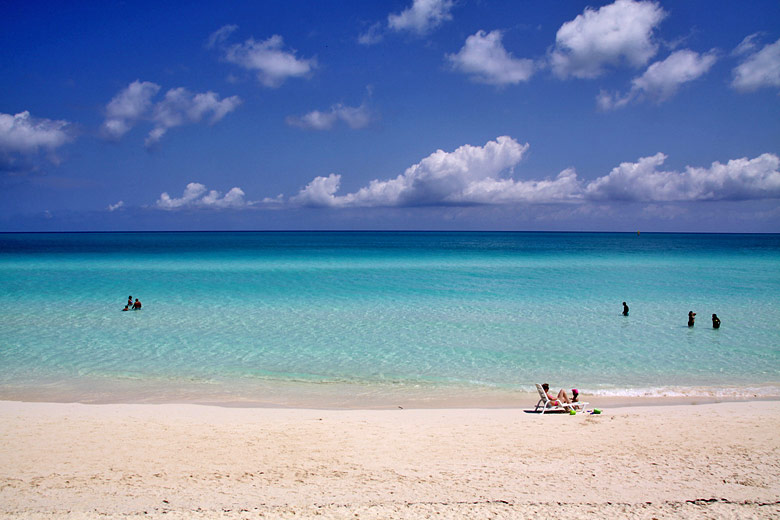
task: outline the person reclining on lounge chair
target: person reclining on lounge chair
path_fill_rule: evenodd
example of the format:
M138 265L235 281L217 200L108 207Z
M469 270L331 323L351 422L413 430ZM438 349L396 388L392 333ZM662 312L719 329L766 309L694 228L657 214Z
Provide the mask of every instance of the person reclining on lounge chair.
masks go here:
M549 391L549 385L545 382L542 387L548 398L554 406L558 406L565 403L566 404L572 403L572 400L568 396L564 389L561 389L558 394L557 397L553 397Z
M575 389L572 390L573 397L569 398L568 394L561 388L556 398L549 391L549 387L548 383L542 384L535 384L540 397L534 410L538 412L540 408L542 415L546 410L571 411L578 409L582 412L589 403L580 401L579 398L579 391Z

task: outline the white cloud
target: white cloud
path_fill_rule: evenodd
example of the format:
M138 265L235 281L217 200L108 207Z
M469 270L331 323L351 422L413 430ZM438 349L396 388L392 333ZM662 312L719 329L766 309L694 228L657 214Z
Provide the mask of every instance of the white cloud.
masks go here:
M653 30L667 15L657 3L650 1L617 0L613 3L596 10L587 7L584 12L573 20L562 24L556 35L556 42L550 57L553 71L559 77L593 78L601 75L607 65L617 66L624 61L634 67L642 66L657 53L657 45L653 39Z
M446 56L455 69L469 75L476 81L495 85L516 84L523 81L527 81L534 73L535 67L533 60L527 59L517 59L505 50L501 42L502 32L497 30L487 33L481 30L467 38L463 48L456 54Z
M588 184L585 190L586 197L593 200L612 200L662 202L711 200L742 200L772 198L780 198L780 158L773 154L763 154L753 159L744 158L731 160L724 164L715 161L709 168L688 167L682 172L658 170L667 158L662 152L653 156L641 158L635 163L623 163L608 174Z
M110 212L111 212L115 211L121 208L125 205L124 201L121 200L114 204L109 204L106 209Z
M300 117L290 116L285 119L289 125L304 128L319 130L328 130L332 128L338 119L338 117L334 111L324 112L315 110Z
M210 35L208 39L205 47L210 49L222 44L228 39L230 35L238 29L238 25L225 25Z
M734 78L732 82L732 87L741 91L753 91L763 87L780 87L780 38L775 43L764 46L761 50L748 55L746 59L733 70ZM756 35L752 35L744 40L737 49L742 53L748 52L755 47L752 38Z
M358 43L366 46L375 44L380 42L384 37L384 30L382 22L378 22L373 24L363 33L358 36Z
M681 172L661 168L668 156L662 153L621 164L605 175L590 181L581 180L573 168L567 168L553 178L524 180L511 178L513 170L521 161L529 146L507 136L501 136L483 146L464 145L451 152L438 150L407 169L395 178L387 180L373 180L355 192L338 195L342 177L338 174L316 177L295 195L286 200L282 195L257 202L246 201L244 191L235 186L224 195L199 183L189 183L180 198L172 197L165 191L155 203L157 209L172 210L191 208L242 209L262 205L270 209L301 206L339 208L362 207L407 207L434 206L572 204L576 206L608 206L613 202L634 202L655 204L703 201L742 201L780 198L780 156L766 153L752 159L744 158L730 160L726 163L714 162L708 167L687 167ZM121 201L107 208L112 211L124 205Z
M521 180L486 178L469 184L460 197L460 202L484 204L532 203L567 202L580 200L582 190L581 183L574 169L565 169L553 179L523 181Z
M591 181L580 180L573 168L565 169L555 177L539 180L516 180L503 174L510 172L520 162L528 147L507 136L502 136L481 146L464 145L450 153L438 150L391 180L373 180L355 192L342 195L337 195L342 176L334 173L315 178L287 202L293 205L339 208L350 207L387 207L578 203L596 204L623 201L656 203L725 200L752 200L780 198L780 156L765 153L753 159L744 158L731 160L724 164L715 161L709 168L688 166L682 172L666 171L661 168L667 156L662 153L621 164L608 174Z
M388 28L395 31L409 31L419 35L423 35L427 33L444 22L453 19L450 11L454 5L453 0L414 0L412 5L398 14L390 14L388 17Z
M172 127L195 123L210 115L209 123L214 124L240 105L242 101L237 95L220 100L219 95L213 92L209 92L193 94L183 87L170 89L161 101L154 103L152 98L160 91L160 86L153 83L136 80L121 91L106 106L106 118L101 131L106 138L119 139L140 121L152 121L155 127L149 132L146 141L147 146L154 144Z
M304 128L318 130L329 130L340 120L344 122L352 129L358 129L366 127L371 122L372 114L365 104L356 107L352 107L341 104L336 104L328 111L324 112L316 110L299 117L290 116L286 120L289 125Z
M732 53L732 55L737 56L748 54L752 54L755 50L757 46L757 41L761 34L759 33L754 33L744 38L742 42L736 47Z
M27 154L35 153L42 149L53 151L72 139L69 122L62 120L54 120L42 118L33 118L27 110L13 115L0 112L0 154L14 154L18 153Z
M281 86L285 80L292 77L297 78L309 76L316 66L316 59L300 59L296 57L295 51L283 49L284 44L282 36L274 35L264 41L257 42L252 38L247 39L244 43L231 45L222 47L225 60L255 73L258 79L264 86L274 88ZM228 35L223 33L218 38L214 38L214 44L222 44ZM212 35L213 37L225 29L224 27Z
M119 139L133 127L137 121L143 118L152 106L152 99L160 89L160 85L150 82L143 82L136 80L121 91L106 105L106 119L101 129L104 136L113 139Z
M312 206L348 207L353 206L404 206L482 203L467 196L468 191L473 184L486 180L498 180L499 174L515 166L521 159L528 147L507 136L502 136L481 146L463 145L451 153L438 150L418 163L408 168L405 172L394 179L382 181L373 179L367 186L354 193L337 196L341 175L332 174L327 177L317 177L291 199L291 203Z
M245 193L239 187L233 187L223 196L217 190L208 190L203 184L197 183L188 183L181 198L171 198L167 192L163 192L156 203L156 208L167 210L173 210L187 208L207 208L224 209L226 208L237 209L245 208L254 204L245 200Z
M383 40L388 31L399 32L407 31L420 36L424 36L444 22L452 19L451 10L454 5L454 0L413 0L412 5L399 13L388 14L386 26L383 22L374 23L364 32L358 36L358 43L365 46L376 44Z
M690 50L681 50L675 52L663 61L656 62L649 66L643 75L633 80L633 87L643 92L652 98L661 101L665 100L672 96L682 84L696 79L708 72L717 59L716 54L714 50L702 55Z
M611 93L602 89L599 93L596 98L597 105L600 109L605 111L624 107L625 106L634 99L635 91L631 90L625 94L615 93Z
M641 96L645 96L659 103L671 98L683 84L697 79L708 72L717 59L717 53L713 50L705 54L699 54L688 49L676 51L664 60L653 63L643 74L632 81L632 88L625 95L613 94L601 91L597 98L598 106L605 110L623 107L631 101Z
M210 114L209 123L214 124L242 103L238 96L233 96L220 100L218 95L212 92L194 94L183 88L176 88L168 91L163 100L155 105L151 118L155 125L146 140L147 146L154 144L171 128L189 123L197 123Z

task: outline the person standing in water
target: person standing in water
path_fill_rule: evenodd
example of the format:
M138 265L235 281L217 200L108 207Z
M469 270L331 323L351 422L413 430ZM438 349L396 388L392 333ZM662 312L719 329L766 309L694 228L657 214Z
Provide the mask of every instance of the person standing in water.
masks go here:
M695 325L694 324L696 313L692 312L694 311L689 311L688 316L688 327L692 327Z
M712 314L712 325L714 329L718 329L720 326L721 322L719 318L718 318L716 314Z
M626 302L624 301L623 303L622 301L623 309L622 315L624 316L628 316L629 314L629 308Z

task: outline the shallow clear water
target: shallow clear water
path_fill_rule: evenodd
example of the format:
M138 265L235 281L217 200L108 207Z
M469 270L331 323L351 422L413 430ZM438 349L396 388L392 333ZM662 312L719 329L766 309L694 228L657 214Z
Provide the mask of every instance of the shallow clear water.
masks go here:
M532 390L536 381L602 395L780 395L780 235L681 235L668 234L291 232L264 233L0 234L0 398L66 401L172 401L276 404L381 402L386 396L443 399L476 396L488 406L502 394ZM120 312L130 294L144 302L140 312ZM724 325L718 330L711 329L710 314L717 313ZM696 327L686 327L688 310L698 312ZM630 317L621 316L623 300L630 304Z

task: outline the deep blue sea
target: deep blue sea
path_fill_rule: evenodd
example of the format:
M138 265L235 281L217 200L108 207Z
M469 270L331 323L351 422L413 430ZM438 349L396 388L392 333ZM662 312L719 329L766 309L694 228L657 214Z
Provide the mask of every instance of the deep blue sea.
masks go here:
M290 406L367 406L463 403L488 406L510 403L512 396L533 391L535 382L548 382L554 387L576 388L589 396L780 396L780 235L432 232L210 232L206 233L108 233L0 234L0 399L95 402L196 402ZM121 312L130 294L144 303L141 311ZM689 309L697 313L695 327L686 326ZM720 330L712 329L711 313L723 320ZM623 300L631 307L629 317L621 316Z

